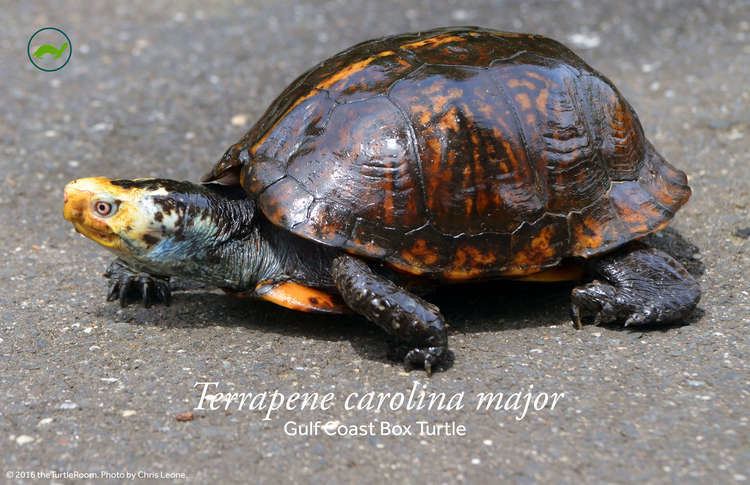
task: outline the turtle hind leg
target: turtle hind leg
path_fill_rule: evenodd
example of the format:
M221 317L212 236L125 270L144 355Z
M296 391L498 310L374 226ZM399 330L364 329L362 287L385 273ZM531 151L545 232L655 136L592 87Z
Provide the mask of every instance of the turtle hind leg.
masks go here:
M107 301L119 300L121 306L125 307L131 299L141 299L146 309L154 303L163 303L169 307L171 300L171 293L169 285L169 279L133 270L122 259L116 259L109 266L104 274L109 281Z
M381 276L377 275L362 261L346 254L335 258L332 264L332 275L336 286L346 304L353 310L386 331L390 336L393 344L389 353L391 358L402 359L407 367L418 366L423 367L429 375L433 368L450 361L451 356L447 346L447 333L444 320L438 308Z
M597 260L592 263L592 272L603 280L596 279L590 283L574 288L571 295L573 320L580 329L582 317L593 316L593 323L622 323L626 326L669 323L682 320L689 316L696 307L700 299L701 291L698 283L681 264L662 251L637 245L632 245L624 250Z

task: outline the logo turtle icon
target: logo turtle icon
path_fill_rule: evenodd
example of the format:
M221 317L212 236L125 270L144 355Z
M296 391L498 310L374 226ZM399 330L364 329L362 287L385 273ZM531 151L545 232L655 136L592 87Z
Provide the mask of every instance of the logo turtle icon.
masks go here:
M53 27L44 27L39 29L30 37L26 48L28 59L34 67L42 71L49 72L53 72L61 69L67 65L72 56L74 46L67 34L59 28Z
M67 50L68 46L68 42L63 42L59 48L57 48L51 44L44 44L38 47L34 52L33 56L38 59L42 59L45 55L50 54L55 60L61 57L63 53Z

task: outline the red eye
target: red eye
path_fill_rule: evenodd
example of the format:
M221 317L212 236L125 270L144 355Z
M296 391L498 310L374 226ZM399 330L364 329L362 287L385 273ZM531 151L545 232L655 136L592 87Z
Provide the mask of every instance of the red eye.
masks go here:
M97 201L94 206L97 213L102 216L109 216L112 212L113 206L111 203L103 201Z

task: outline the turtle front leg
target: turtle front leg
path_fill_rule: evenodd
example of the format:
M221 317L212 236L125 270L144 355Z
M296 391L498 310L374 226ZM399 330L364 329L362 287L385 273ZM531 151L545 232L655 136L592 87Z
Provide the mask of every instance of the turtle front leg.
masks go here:
M447 333L444 320L438 308L381 276L377 275L362 261L347 255L336 257L332 264L332 274L334 282L344 301L349 307L383 329L397 341L391 353L394 357L402 359L406 367L422 366L428 374L449 356L447 344Z
M153 275L133 270L122 259L116 259L109 266L104 274L109 280L107 301L119 300L121 306L125 307L131 299L141 299L146 308L150 307L152 303L163 303L168 306L171 301L171 295L168 278Z
M593 323L622 323L626 326L665 323L682 320L689 316L700 300L701 292L699 284L678 261L660 250L634 245L622 251L592 262L593 272L605 281L596 279L592 282L572 289L572 313L574 321L580 329L582 316L593 316Z

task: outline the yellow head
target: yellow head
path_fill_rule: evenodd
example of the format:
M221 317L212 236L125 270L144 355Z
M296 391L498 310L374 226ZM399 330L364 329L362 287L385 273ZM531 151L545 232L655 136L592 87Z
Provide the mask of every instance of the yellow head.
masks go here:
M125 248L124 238L135 243L153 232L151 217L145 217L149 211L142 205L145 198L143 189L122 187L114 184L110 179L102 177L75 179L64 188L64 218L73 224L77 232L117 253L121 253Z

